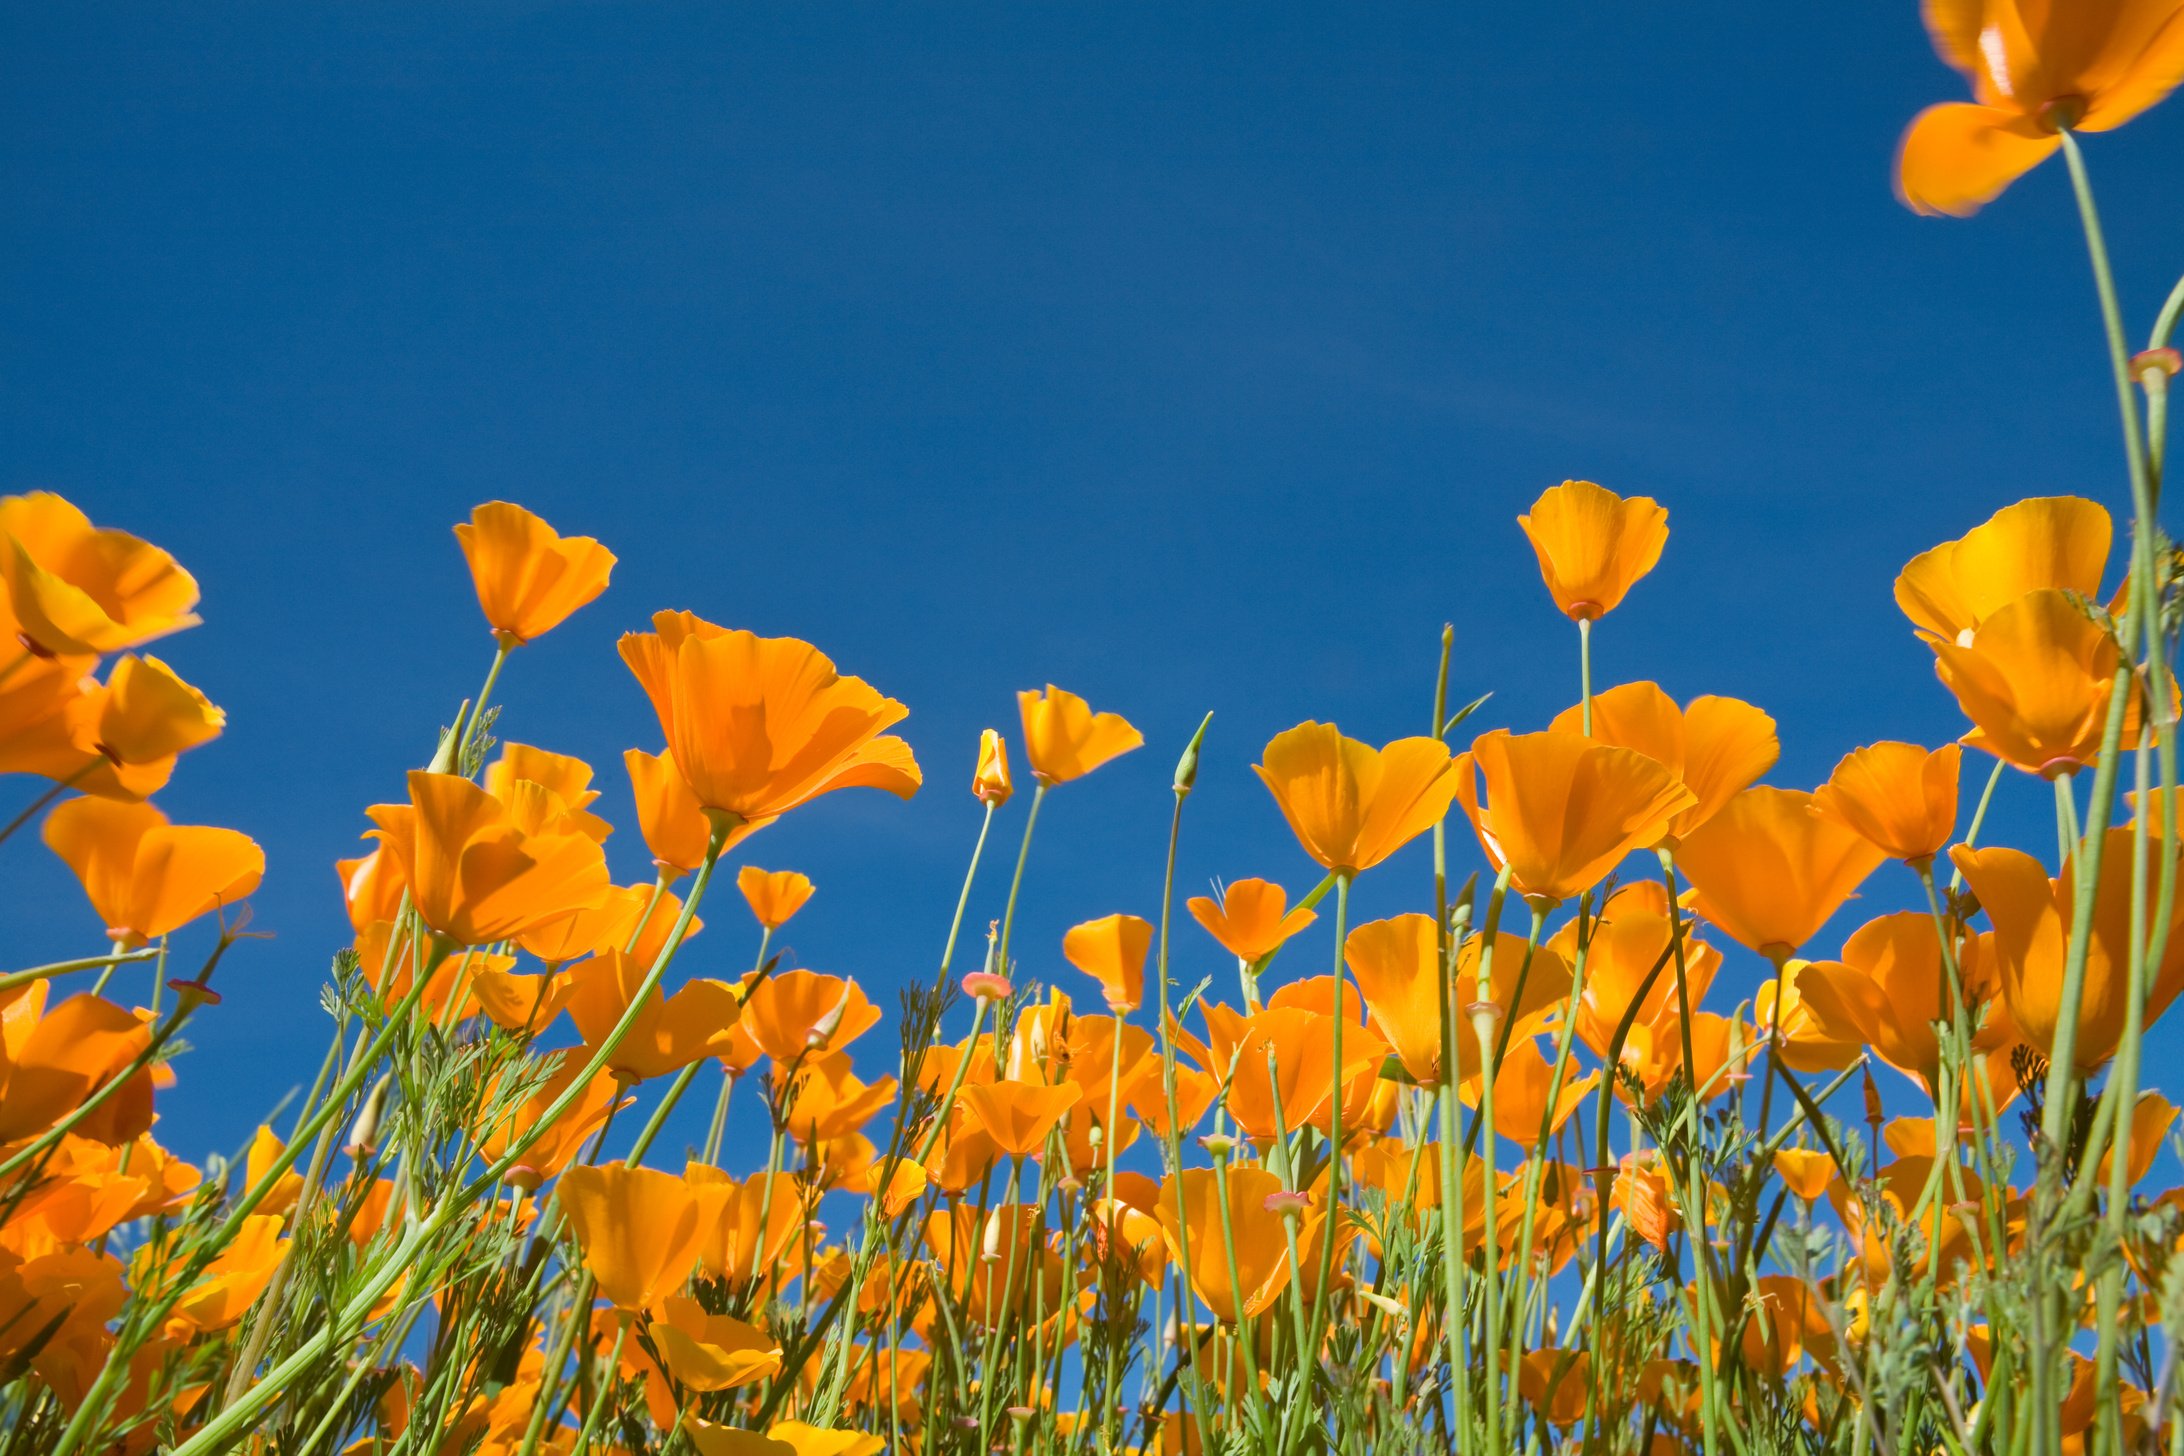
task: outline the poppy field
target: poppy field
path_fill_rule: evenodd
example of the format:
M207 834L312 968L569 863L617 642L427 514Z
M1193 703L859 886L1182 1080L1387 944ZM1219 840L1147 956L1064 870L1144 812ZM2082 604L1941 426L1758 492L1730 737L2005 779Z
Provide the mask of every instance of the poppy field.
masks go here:
M895 731L911 710L813 645L662 609L620 640L629 751L606 771L552 749L558 725L500 711L529 645L604 595L650 606L607 545L504 500L479 505L431 569L468 572L491 643L480 686L414 723L415 764L386 764L352 859L277 867L239 830L171 822L156 801L226 716L155 651L197 622L198 583L170 553L47 491L0 498L0 770L17 789L0 854L57 856L83 889L79 957L0 971L0 1456L342 1452L362 1456L1273 1456L1460 1453L2184 1455L2176 1323L2184 1314L2184 1159L2148 1034L2184 991L2177 745L2184 560L2159 523L2182 280L2150 321L2120 308L2082 139L2128 122L2184 79L2184 0L1928 0L1933 43L1973 93L1913 120L1897 157L1898 196L1917 212L1967 216L2060 152L2089 259L2123 452L2110 495L2005 498L1902 566L1889 610L1962 718L1955 742L1849 742L1823 784L1777 783L1778 725L1763 706L1713 694L1678 703L1628 658L1596 683L1593 647L1654 572L1679 570L1666 503L1582 480L1466 491L1467 529L1539 566L1523 631L1573 694L1550 721L1504 725L1452 687L1453 627L1419 675L1417 735L1377 744L1307 720L1247 753L1205 721L1187 741L1151 742L1124 715L1053 684L1018 692L1016 719L920 759ZM776 937L836 904L768 855L766 828L846 792L958 797L966 865L943 944L909 940L886 987L797 964ZM325 966L320 1070L237 1148L168 1146L158 1112L191 1089L190 1023L222 1012L222 965L260 953L248 902L267 872L320 877L354 933L303 958ZM1046 798L1099 815L1107 764L1128 753L1173 758L1161 898L1032 945L1016 909L1041 872ZM1265 842L1225 847L1231 876L1195 895L1176 872L1205 764L1263 783ZM1988 823L2000 787L2053 797L2053 833L2009 844ZM603 843L639 839L655 873L617 884ZM1380 920L1351 911L1361 876L1411 905ZM1320 878L1274 882L1300 849Z

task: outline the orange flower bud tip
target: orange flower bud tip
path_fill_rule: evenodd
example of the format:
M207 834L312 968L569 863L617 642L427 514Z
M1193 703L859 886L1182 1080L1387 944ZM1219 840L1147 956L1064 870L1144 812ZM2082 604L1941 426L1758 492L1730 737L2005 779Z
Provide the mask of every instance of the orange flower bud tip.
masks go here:
M1014 991L1007 977L988 971L976 971L967 974L962 978L961 987L964 993L982 1001L993 1001L1006 1000Z

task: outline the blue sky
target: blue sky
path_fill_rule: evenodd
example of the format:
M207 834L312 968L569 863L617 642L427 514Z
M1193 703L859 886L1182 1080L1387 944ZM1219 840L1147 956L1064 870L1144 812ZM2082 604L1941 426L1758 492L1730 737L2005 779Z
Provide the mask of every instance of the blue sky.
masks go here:
M979 728L1014 728L1014 690L1054 680L1134 719L1153 746L1058 794L1042 824L1018 935L1027 973L1069 984L1060 931L1111 910L1154 913L1173 755L1206 709L1218 714L1185 837L1181 888L1258 873L1302 890L1316 878L1248 767L1271 734L1309 716L1375 740L1423 730L1440 623L1457 624L1456 694L1497 693L1480 725L1537 726L1575 695L1574 633L1552 612L1514 518L1547 484L1578 475L1666 503L1674 532L1662 566L1600 632L1599 678L1747 697L1782 722L1781 784L1810 787L1849 747L1889 736L1939 743L1962 727L1888 593L1902 562L2024 494L2124 495L2112 400L2066 179L2050 164L1972 223L1915 219L1888 186L1895 138L1919 106L1963 93L1928 47L1913 4L1781 8L1722 2L1656 7L321 5L10 7L0 18L0 490L48 488L174 550L203 582L205 626L161 650L231 712L227 736L188 758L162 803L178 819L244 828L272 858L257 923L277 936L231 957L161 1131L188 1152L231 1141L317 1063L320 982L345 929L330 869L482 674L491 650L449 528L482 499L512 498L620 553L613 590L510 667L505 732L599 764L622 877L645 873L618 756L659 734L611 644L662 606L814 642L914 710L905 728L931 779L916 803L838 795L757 838L750 858L812 873L820 893L786 938L795 960L892 989L933 967L978 818L966 787ZM2173 184L2184 114L2173 106L2088 145L2136 329L2168 288L2184 200ZM62 869L22 835L8 845L10 965L94 948L98 928ZM688 960L694 974L742 968L755 939L737 901L720 900ZM1417 852L1366 879L1361 914L1419 908L1430 871ZM2027 847L2051 846L2045 786L2012 778L1999 819ZM1177 942L1185 978L1222 970L1222 954L1186 923ZM1912 886L1888 868L1858 910L1896 909ZM1743 958L1716 994L1750 994L1759 972ZM973 924L999 912L1000 873L981 885ZM1329 954L1325 923L1297 956Z

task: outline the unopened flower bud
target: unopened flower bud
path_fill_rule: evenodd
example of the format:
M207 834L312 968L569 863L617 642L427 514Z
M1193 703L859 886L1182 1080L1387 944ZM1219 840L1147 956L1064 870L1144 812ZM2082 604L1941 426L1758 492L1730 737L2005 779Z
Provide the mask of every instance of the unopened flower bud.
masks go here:
M989 728L982 731L973 785L974 796L992 808L999 808L1007 802L1013 791L1006 744L996 729Z
M352 1158L369 1157L377 1143L380 1127L392 1089L392 1074L383 1074L371 1088L343 1149Z
M844 1019L849 1002L852 983L845 981L840 997L812 1026L806 1037L807 1046L815 1050L826 1047Z
M1186 795L1193 789L1198 770L1201 747L1213 716L1209 710L1180 757L1173 777L1173 790L1178 796Z
M987 1263L997 1262L1001 1259L1003 1250L1003 1233L1002 1210L996 1208L989 1213L982 1236L981 1259Z

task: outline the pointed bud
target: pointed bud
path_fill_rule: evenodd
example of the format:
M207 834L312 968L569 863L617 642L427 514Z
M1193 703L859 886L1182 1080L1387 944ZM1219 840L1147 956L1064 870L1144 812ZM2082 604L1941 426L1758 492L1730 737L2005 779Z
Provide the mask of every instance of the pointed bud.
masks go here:
M1198 770L1200 750L1214 714L1209 710L1180 757L1175 772L1173 783L1174 792L1179 796L1185 796L1193 789Z
M1013 791L1006 742L996 730L989 728L982 731L973 785L974 796L996 810L1007 802Z
M392 1073L382 1075L372 1087L354 1124L343 1151L353 1158L368 1158L376 1145L381 1125L392 1090Z

